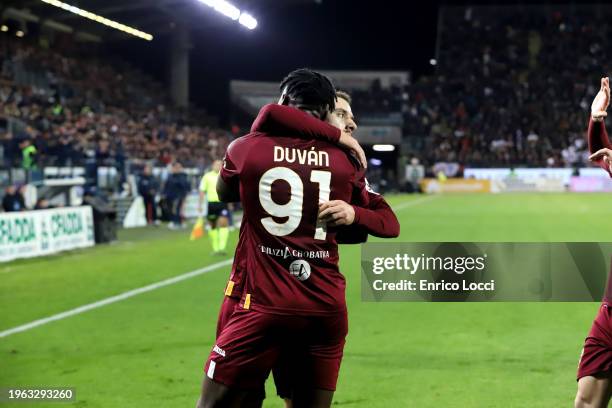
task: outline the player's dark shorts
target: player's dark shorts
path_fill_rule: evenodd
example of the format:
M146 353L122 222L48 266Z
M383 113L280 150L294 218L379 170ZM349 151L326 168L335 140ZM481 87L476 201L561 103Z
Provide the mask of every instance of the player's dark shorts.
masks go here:
M227 324L231 317L236 307L240 303L240 298L225 296L222 303L218 318L216 336L218 337L223 329Z
M288 357L299 356L301 364L297 373L292 366L289 375L299 376L299 387L335 391L348 326L346 310L330 315L316 316L279 315L259 312L251 309L236 308L220 334L205 366L205 373L211 379L224 385L241 389L254 390L261 389L271 370L278 365L280 356ZM284 384L284 392L289 392L287 386L292 388L293 384Z
M222 202L209 202L208 207L207 218L210 220L215 220L220 217L229 217L229 211L226 203Z
M294 350L290 350L287 346L285 349L281 351L278 361L272 370L273 378L277 394L281 399L292 399L294 389L301 386L301 374L307 366L309 359L306 352L301 352Z
M294 385L292 379L299 379L301 370L300 367L304 364L303 359L303 355L298 356L296 350L292 350L286 349L286 351L281 351L277 364L273 367L272 371L278 397L291 399ZM217 330L216 334L217 338L230 319L236 307L240 302L240 298L235 297L225 296L220 310L217 325ZM263 395L265 396L265 390L262 390Z
M612 304L604 301L601 306L588 335L585 341L583 350L580 358L578 370L577 379L587 376L592 376L597 374L612 373Z

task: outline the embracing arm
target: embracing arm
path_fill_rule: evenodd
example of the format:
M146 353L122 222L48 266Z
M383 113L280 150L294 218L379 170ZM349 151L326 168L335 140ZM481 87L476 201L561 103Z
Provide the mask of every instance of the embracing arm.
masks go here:
M268 104L261 109L251 128L251 132L264 132L270 135L279 134L290 134L297 133L303 137L310 139L320 139L329 141L333 143L338 143L341 134L340 130L320 120L305 112L293 107L275 104Z
M370 200L367 207L363 207L353 206L355 213L354 223L362 227L371 235L383 238L393 238L399 236L400 230L400 225L394 212L383 197L375 193L370 193Z
M296 108L288 106L275 104L268 104L261 109L251 128L251 132L266 132L269 136L298 133L302 138L325 140L346 148L356 157L362 167L367 167L367 162L365 153L357 141L350 132L343 131Z
M607 115L606 111L609 104L610 97L609 78L601 78L601 87L592 104L591 109L591 117L589 123L587 136L590 156L589 160L595 162L612 177L612 144L609 139L605 126L604 119Z
M366 191L365 203L355 204L357 203L350 204L340 200L332 200L320 205L319 219L327 223L331 226L341 226L338 232L336 239L338 243L358 243L367 241L367 235L371 235L383 238L393 238L398 236L400 231L400 225L395 214L386 201L381 195L371 191Z

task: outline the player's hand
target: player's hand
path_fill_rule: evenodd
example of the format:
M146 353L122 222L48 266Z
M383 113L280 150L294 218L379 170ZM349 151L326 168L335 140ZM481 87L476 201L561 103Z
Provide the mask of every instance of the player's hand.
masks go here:
M607 115L606 111L609 105L610 101L610 93L609 78L605 77L601 79L601 85L600 90L594 99L591 108L591 116L594 121L602 121Z
M367 168L367 161L365 153L363 149L360 145L358 141L353 137L351 133L342 130L339 141L339 145L348 148L355 157L359 162L363 168Z
M589 156L589 160L592 161L596 161L603 160L603 161L608 167L611 172L612 172L612 150L607 148L603 148Z
M349 204L341 200L331 200L319 205L319 214L318 219L332 226L350 225L354 222L355 214L354 208Z

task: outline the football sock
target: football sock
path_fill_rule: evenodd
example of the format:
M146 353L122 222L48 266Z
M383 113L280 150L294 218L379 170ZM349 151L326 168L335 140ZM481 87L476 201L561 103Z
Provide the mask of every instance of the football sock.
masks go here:
M209 233L210 239L212 246L213 252L218 252L219 250L219 230L216 228L212 228Z
M223 227L219 228L219 250L223 252L226 248L228 240L229 234L229 228L227 227Z

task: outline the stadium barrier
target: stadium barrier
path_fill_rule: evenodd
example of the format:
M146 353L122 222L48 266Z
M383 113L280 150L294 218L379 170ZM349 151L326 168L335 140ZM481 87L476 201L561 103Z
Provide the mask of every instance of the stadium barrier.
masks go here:
M5 213L0 213L0 262L4 262L19 258L28 258L41 256L77 248L89 247L94 245L94 229L92 208L87 206Z
M530 179L524 179L516 177L509 177L502 180L492 180L492 192L497 193L501 193L506 192L510 193L515 192L564 192L567 190L566 185L561 178L548 178L542 177Z
M129 228L142 227L147 225L144 202L141 196L136 196L130 202L126 212L124 215L120 214L119 224L124 228ZM207 215L207 205L205 202L202 207L202 214L199 210L199 192L191 191L185 198L182 209L182 215L184 219L188 220Z
M121 222L122 228L130 228L143 227L147 225L145 205L142 196L137 196L132 200L126 213Z
M588 176L580 176L578 177L571 177L570 183L569 190L573 192L612 192L612 181L608 178Z
M501 180L509 178L515 178L525 180L531 180L543 178L552 179L561 179L565 184L569 184L569 180L574 174L575 170L571 168L492 168L466 168L464 171L464 178L469 179L476 179Z
M576 192L612 192L612 179L603 171L599 168L590 167L578 169L566 168L521 168L517 169L505 168L467 169L463 172L465 179L482 180L489 180L491 184L491 190L496 193L501 192L563 192L567 191Z
M430 178L421 179L420 185L422 191L429 194L440 193L488 193L492 192L491 180L461 179L457 178L441 180Z

